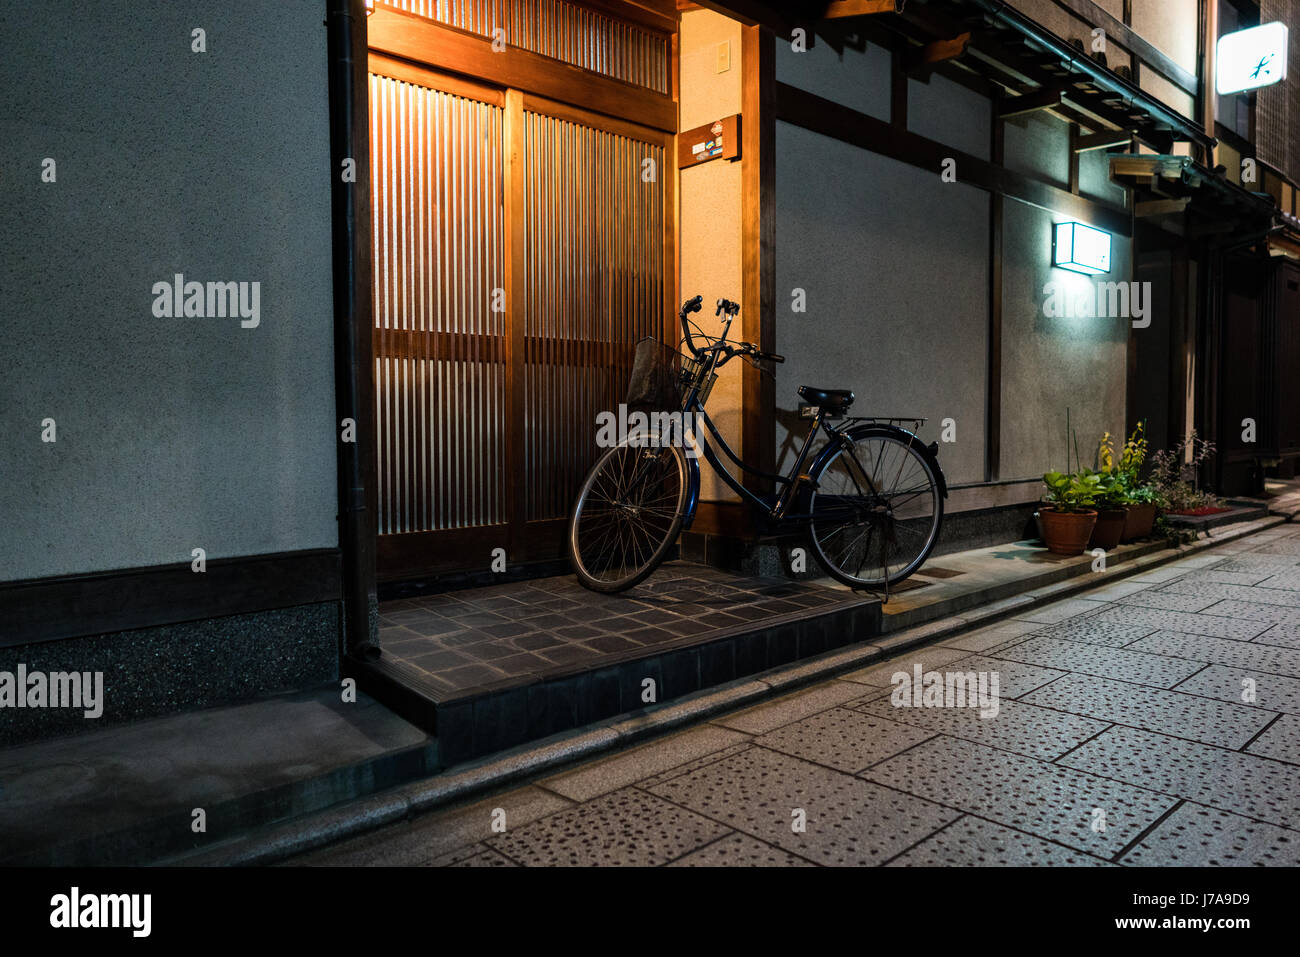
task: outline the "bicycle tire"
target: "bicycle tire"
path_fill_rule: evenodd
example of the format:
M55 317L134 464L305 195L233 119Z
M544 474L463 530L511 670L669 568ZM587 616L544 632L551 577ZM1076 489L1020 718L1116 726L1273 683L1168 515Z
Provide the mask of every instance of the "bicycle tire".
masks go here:
M602 454L589 472L580 489L570 519L566 540L569 558L580 583L590 590L606 594L624 591L640 583L662 563L679 534L683 522L688 491L688 468L684 451L676 445L654 446L635 445L632 437ZM652 511L646 502L662 502ZM650 516L646 522L639 522L643 512ZM638 496L636 502L618 500ZM602 510L602 500L613 507Z
M937 542L943 520L943 497L935 468L915 438L890 428L870 426L853 430L851 437L854 454L845 464L846 449L837 449L811 477L812 487L808 497L808 539L817 563L833 578L853 588L876 589L898 585L925 563ZM889 548L882 548L881 575L861 575L874 544L896 541L899 528L907 530L909 538L920 542L911 552L899 550L900 557L896 568L891 566ZM861 495L844 492L845 481L836 482L832 474L838 465L851 480L855 490L864 490L855 469L863 476L874 470L877 478L866 484L877 491ZM852 542L851 546L832 545L832 538L850 528L863 530L856 539L840 538ZM871 443L878 443L881 450L865 457L873 464L864 466L857 452ZM915 514L901 522L893 516L895 503L910 509ZM851 574L845 566L853 561L856 543L862 542L862 556ZM912 484L901 490L891 487L901 478ZM828 547L834 547L836 555L828 554ZM924 505L911 504L919 498ZM881 534L873 541L875 530Z

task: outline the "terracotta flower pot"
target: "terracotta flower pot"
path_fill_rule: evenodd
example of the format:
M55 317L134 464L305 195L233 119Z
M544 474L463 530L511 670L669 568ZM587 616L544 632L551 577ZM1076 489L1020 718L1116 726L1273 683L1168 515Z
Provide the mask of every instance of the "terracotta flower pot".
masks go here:
M1126 522L1126 509L1121 507L1099 511L1096 523L1093 528L1088 544L1088 548L1101 548L1108 551L1115 548L1119 545Z
M1151 535L1157 513L1157 506L1153 503L1129 505L1121 541L1128 542Z
M1069 555L1080 555L1087 545L1098 516L1097 511L1067 512L1059 512L1052 509L1039 509L1039 520L1045 542L1049 551L1056 554Z

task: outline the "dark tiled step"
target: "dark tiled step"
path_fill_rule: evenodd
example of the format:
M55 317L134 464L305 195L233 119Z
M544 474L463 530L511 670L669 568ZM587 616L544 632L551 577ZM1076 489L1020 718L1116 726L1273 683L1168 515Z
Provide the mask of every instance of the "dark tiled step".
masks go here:
M879 599L819 588L823 602L815 607L768 613L759 619L650 646L637 646L555 668L546 674L502 679L470 688L450 690L437 684L434 678L390 656L354 666L361 687L379 697L409 720L437 734L439 759L444 767L615 716L635 714L646 707L647 680L653 681L654 703L661 704L692 693L872 638L879 633L881 616Z

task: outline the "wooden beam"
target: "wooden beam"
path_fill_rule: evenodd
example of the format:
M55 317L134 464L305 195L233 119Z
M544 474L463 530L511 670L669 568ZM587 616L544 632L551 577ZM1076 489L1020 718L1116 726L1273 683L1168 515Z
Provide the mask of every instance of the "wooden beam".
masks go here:
M1062 95L1063 91L1059 88L1047 88L1005 100L999 115L1003 119L1009 118L1058 107L1062 104Z
M970 32L965 32L949 39L937 40L910 51L904 56L904 66L908 73L919 68L954 59L964 54L971 38Z
M648 127L676 133L677 104L668 96L513 47L494 53L492 42L473 34L379 4L367 23L371 50L441 69L472 76L489 77L500 85L536 94L615 117L633 116Z
M898 13L903 4L903 0L830 0L821 15L821 19L836 19L885 13Z
M742 229L742 336L765 351L775 351L775 37L759 26L745 27L742 34ZM745 460L757 469L775 472L775 436L771 418L775 413L775 385L773 376L747 363L742 366L742 423L741 448ZM768 482L746 473L743 477L747 488L761 494L772 490Z
M1121 146L1127 146L1132 138L1132 134L1125 130L1115 130L1113 131L1100 131L1095 133L1078 136L1073 144L1076 154L1100 149L1108 149Z
M1139 218L1159 216L1182 213L1190 203L1191 197L1181 197L1183 198L1142 201L1136 202L1134 206L1134 215Z
M958 181L1007 196L1059 215L1077 217L1116 235L1132 236L1132 225L1129 211L1120 207L1079 196L1040 180L998 166L988 161L909 131L897 129L887 122L778 81L775 86L776 118L938 174L944 158L956 159Z

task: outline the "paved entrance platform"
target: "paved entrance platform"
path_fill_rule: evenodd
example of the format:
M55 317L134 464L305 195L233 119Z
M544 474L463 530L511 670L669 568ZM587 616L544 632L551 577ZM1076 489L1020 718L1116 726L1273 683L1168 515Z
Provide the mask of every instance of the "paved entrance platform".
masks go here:
M384 602L380 608L382 658L357 673L362 685L438 736L440 760L449 765L621 714L628 713L870 638L880 631L880 601L876 596L783 579L747 577L688 562L669 562L638 587L614 596L590 592L570 575Z

